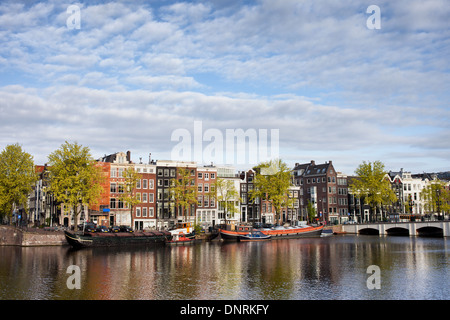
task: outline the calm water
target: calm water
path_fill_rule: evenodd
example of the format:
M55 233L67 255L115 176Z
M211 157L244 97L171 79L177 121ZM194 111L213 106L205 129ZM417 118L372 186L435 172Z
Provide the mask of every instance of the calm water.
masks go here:
M256 243L234 243L212 242L183 247L163 247L132 249L86 249L74 251L66 247L40 247L34 248L0 247L0 300L5 299L134 299L232 300L315 299L414 299L446 300L450 298L449 238L437 239L405 237L351 236L333 236L326 238L316 238L284 240ZM78 265L81 271L81 289L69 290L66 283L71 274L66 272L69 265ZM376 265L380 268L381 289L368 290L366 281L372 275L367 273L369 265Z

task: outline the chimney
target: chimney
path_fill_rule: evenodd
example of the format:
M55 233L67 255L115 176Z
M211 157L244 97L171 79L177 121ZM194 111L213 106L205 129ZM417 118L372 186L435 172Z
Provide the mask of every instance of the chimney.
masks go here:
M330 165L332 165L332 161L330 159L329 164Z
M311 160L311 165L314 166L315 166L315 161L313 160Z
M131 162L131 152L129 151L127 151L127 160L130 164Z
M151 158L151 153L149 153L149 162L147 163L151 164L152 163Z

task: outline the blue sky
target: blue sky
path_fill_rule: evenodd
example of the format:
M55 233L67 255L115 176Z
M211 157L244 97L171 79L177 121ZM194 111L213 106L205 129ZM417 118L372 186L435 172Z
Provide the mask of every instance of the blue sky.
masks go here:
M260 130L279 129L279 157L288 163L332 160L337 170L351 175L362 161L382 160L389 171L403 169L414 172L450 170L450 110L449 105L450 7L446 1L309 1L293 0L217 1L87 1L64 3L57 1L1 1L0 9L0 149L17 142L41 164L47 162L47 156L67 139L89 146L95 159L110 153L130 150L134 161L146 160L151 151L153 159L170 159L172 149L178 144L170 139L173 131L184 128L193 133L194 121L202 121L203 128L217 129L225 134L227 129ZM366 22L370 15L365 10L372 4L380 7L381 29L367 29ZM72 4L80 8L80 29L70 29L66 23L70 15L66 9Z

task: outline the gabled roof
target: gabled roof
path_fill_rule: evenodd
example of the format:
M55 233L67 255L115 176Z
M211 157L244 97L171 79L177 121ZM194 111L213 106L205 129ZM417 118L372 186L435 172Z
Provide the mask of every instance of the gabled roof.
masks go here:
M326 162L323 164L316 164L314 160L313 159L310 163L300 164L296 163L293 170L294 176L301 176L305 177L312 176L319 176L326 175L327 172L330 166L332 166L332 161Z

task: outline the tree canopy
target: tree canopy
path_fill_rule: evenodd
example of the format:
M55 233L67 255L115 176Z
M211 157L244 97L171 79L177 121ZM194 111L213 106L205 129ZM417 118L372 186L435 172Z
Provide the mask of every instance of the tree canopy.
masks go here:
M425 208L426 212L431 213L437 213L439 217L441 217L441 213L450 211L450 191L445 188L446 183L440 180L433 180L429 185L422 189L420 197L421 196L425 203Z
M138 196L136 190L137 183L141 180L141 174L137 173L133 167L128 167L123 173L124 182L123 183L123 194L118 198L121 200L130 208L130 221L133 221L133 209L137 204L141 203L141 199Z
M253 200L257 198L264 200L271 201L276 215L275 219L280 221L282 208L290 206L293 199L289 198L289 193L291 169L287 165L287 164L280 159L276 159L270 161L261 163L256 167L254 169L257 173L254 180L254 188L250 193L250 198Z
M22 150L22 148L17 142L16 144L8 145L0 154L0 215L3 216L11 217L14 209L21 206L26 210L28 209L28 197L32 189L32 185L37 180L37 176L32 156L28 153Z
M373 218L375 218L376 208L384 204L388 204L397 201L397 198L394 192L391 188L390 182L384 179L386 173L384 164L380 161L369 162L363 161L363 163L359 165L355 172L358 177L352 181L349 187L355 195L361 198L364 198L365 203L371 207L373 211Z
M74 227L77 231L77 218L81 210L81 205L85 204L90 205L97 203L103 190L101 184L104 178L102 170L93 159L91 155L88 147L84 147L76 143L70 143L66 141L61 147L49 155L50 189L56 200L73 209L74 219L75 223Z
M177 214L183 216L183 221L186 222L186 216L191 206L198 204L197 196L198 192L197 187L195 183L195 174L192 173L190 169L186 168L178 168L177 172L178 178L172 180L172 184L170 190L175 200L177 207L181 207L181 211ZM194 211L195 214L195 208Z
M235 201L240 201L239 192L235 187L233 180L226 179L218 177L213 186L215 190L211 192L211 197L214 197L216 200L219 208L224 210L224 217L225 223L228 215L232 218L235 214L239 212L239 208L235 206Z

